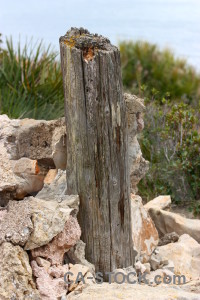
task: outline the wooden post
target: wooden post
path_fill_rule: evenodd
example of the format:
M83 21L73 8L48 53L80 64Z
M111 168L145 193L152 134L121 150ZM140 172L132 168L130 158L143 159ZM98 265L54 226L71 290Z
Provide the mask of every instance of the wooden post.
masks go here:
M80 204L79 221L82 231L82 239L86 244L86 258L95 265L96 270L104 274L104 279L109 278L105 274L117 268L121 268L133 265L134 261L132 247L129 190L129 175L127 150L128 146L126 111L123 95L120 62L120 54L117 48L110 44L109 40L101 36L91 34L85 29L71 28L60 40L61 62L64 86L65 100L65 110L67 134L67 194L80 194Z

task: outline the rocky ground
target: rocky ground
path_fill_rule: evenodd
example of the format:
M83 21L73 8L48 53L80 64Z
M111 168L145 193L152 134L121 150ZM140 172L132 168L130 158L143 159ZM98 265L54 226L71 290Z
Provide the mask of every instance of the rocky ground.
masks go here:
M129 299L200 299L200 220L194 219L189 219L170 211L171 203L171 196L159 196L143 206L142 200L137 194L137 184L144 175L148 168L148 164L143 157L137 139L137 133L142 130L143 126L141 115L145 108L141 100L126 94L127 114L129 129L129 161L130 159L132 236L136 259L135 264L125 269L114 270L110 278L111 283L96 284L94 266L85 259L85 244L80 240L81 230L77 220L77 216L79 208L79 195L65 195L66 185L66 157L65 126L64 119L52 121L39 121L27 119L21 120L11 120L5 115L0 115L0 254L0 299L4 300L39 299L45 300L68 299ZM177 275L185 275L186 284L177 285ZM83 280L78 283L72 282L80 271L83 275ZM134 283L128 283L128 275L131 271L133 276ZM126 279L124 284L116 284L116 280ZM173 278L170 284L166 284L166 278ZM159 283L154 280L157 275L160 279ZM74 274L66 276L69 271Z

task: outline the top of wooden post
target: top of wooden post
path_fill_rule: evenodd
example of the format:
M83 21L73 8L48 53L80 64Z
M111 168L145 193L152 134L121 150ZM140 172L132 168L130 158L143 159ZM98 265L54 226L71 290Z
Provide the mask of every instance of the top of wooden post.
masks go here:
M106 38L101 35L95 34L91 34L87 29L81 28L74 28L72 27L65 35L60 37L60 44L65 45L71 48L75 48L80 50L83 51L84 56L87 60L91 60L97 51L101 50L105 51L109 51L118 50L116 46L113 46L110 42L110 40Z

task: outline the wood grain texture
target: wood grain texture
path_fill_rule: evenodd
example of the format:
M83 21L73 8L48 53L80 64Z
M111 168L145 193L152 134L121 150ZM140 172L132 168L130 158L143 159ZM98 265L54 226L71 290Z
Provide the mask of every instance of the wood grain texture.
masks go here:
M109 41L101 36L91 35L87 30L72 28L65 36L60 38L60 48L65 98L65 110L67 134L67 194L80 194L80 204L79 221L82 231L82 239L86 244L86 258L95 265L96 271L109 272L115 269L133 265L134 259L132 250L129 190L128 145L126 117L126 109L123 95L120 62L120 54L117 48L111 45Z

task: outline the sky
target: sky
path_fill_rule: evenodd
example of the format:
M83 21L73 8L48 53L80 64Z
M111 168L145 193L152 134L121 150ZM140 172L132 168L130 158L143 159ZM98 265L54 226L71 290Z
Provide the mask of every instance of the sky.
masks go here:
M112 43L117 44L119 40L130 39L141 39L156 43L162 48L166 46L172 48L177 56L185 57L194 65L200 69L200 0L92 0L94 1L82 0L31 0L27 1L23 0L0 0L0 31L3 35L3 39L5 42L5 36L12 36L15 44L20 39L23 44L27 38L28 40L32 37L36 40L43 39L46 45L51 43L55 49L59 50L59 37L64 34L71 26L76 27L86 27L90 32L102 34L110 39Z

